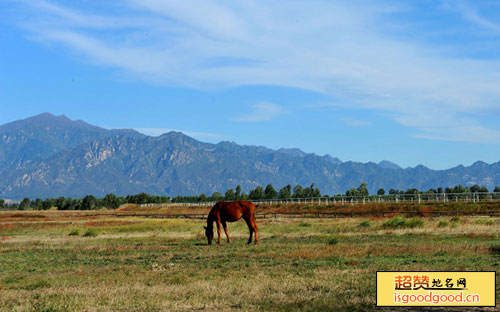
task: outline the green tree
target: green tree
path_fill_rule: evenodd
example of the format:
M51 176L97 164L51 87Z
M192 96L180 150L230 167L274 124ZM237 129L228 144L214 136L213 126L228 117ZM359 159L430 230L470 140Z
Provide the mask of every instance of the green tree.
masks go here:
M454 187L453 192L454 193L464 193L466 192L466 188L464 188L460 183L459 185Z
M235 199L235 194L233 189L228 189L225 193L224 199L227 201L230 201Z
M470 191L473 193L479 192L480 190L480 186L476 184L474 185L471 187L470 186Z
M5 207L5 200L4 199L0 199L0 209Z
M495 193L500 192L500 187L498 186L497 185L494 189L494 192L497 192ZM1 208L1 204L0 202L0 206Z
M111 193L110 194L106 194L104 198L102 200L102 205L107 208L111 208L113 209L117 208L121 205L121 201L120 200L115 194Z
M273 199L277 197L278 193L274 188L272 185L273 184L268 184L265 189L264 194L266 199Z
M245 192L243 192L240 197L241 200L247 200L249 199L249 195Z
M304 188L303 193L303 197L307 198L316 197L320 197L321 195L319 188L315 187L315 184L313 183L312 182L311 186Z
M315 198L321 197L321 193L319 188L317 186L315 189L314 187L313 193L313 197L317 197Z
M367 187L367 183L365 182L361 182L360 186L358 188L358 192L359 196L368 196L369 194Z
M381 189L378 189L377 194L378 195L385 195L385 190L383 188L379 188Z
M31 207L36 210L42 210L43 208L43 202L40 198L36 198L34 202L33 200L31 203Z
M404 193L407 194L411 194L409 195L414 194L418 194L419 192L417 189L413 188L411 189L406 189L408 190Z
M358 189L354 188L350 189L346 191L346 196L359 196L359 192Z
M282 199L287 199L291 197L291 185L288 185L280 189L279 194L279 198Z
M92 195L88 195L84 197L81 203L80 208L82 210L91 210L95 209L96 205L96 198Z
M198 198L198 202L206 202L207 200L207 196L203 193L201 193Z
M56 206L58 210L64 210L63 207L64 209L65 198L63 197L58 197L55 201L55 206Z
M297 184L293 189L293 197L296 198L303 198L304 194L303 187L299 184Z
M25 210L31 207L30 206L31 201L28 197L24 198L21 202L19 206L19 210Z
M56 206L56 200L51 198L48 198L44 200L42 204L42 208L43 210L47 210L55 206Z
M221 193L218 192L214 192L211 197L212 197L212 200L218 202L216 201L221 201L223 197L222 197Z
M241 198L241 192L242 190L240 185L237 185L235 189L235 198L236 200L240 200Z
M257 200L265 198L264 197L264 190L262 186L257 186L256 188L251 190L249 194L249 198L253 200Z

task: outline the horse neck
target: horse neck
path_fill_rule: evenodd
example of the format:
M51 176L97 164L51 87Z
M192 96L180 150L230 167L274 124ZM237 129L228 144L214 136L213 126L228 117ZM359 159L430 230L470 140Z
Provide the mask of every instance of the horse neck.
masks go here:
M217 220L217 215L219 212L218 206L214 206L210 212L207 218L207 226L208 228L212 228L213 227L213 223Z
M207 219L207 228L211 229L212 227L213 229L213 224L215 220L215 218L213 218L209 215Z

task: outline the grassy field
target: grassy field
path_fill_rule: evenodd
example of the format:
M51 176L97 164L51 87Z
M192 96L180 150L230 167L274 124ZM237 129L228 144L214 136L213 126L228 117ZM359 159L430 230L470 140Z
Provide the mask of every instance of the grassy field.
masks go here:
M222 246L207 246L203 234L204 220L158 219L139 217L69 217L59 212L37 213L4 213L0 214L0 311L237 311L368 311L375 310L375 271L381 270L497 270L500 263L500 256L492 246L500 246L500 218L479 217L366 219L362 218L330 219L259 220L260 240L257 246L246 246L248 231L243 221L227 225L234 241L227 245L224 235Z

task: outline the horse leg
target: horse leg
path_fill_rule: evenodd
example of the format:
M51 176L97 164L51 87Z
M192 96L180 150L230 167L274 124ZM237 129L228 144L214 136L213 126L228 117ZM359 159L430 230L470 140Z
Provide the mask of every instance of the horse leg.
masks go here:
M225 232L227 238L227 242L230 243L230 238L228 234L227 226L226 221L223 221L221 222Z
M251 219L245 216L243 216L244 219L247 224L250 233L248 243L246 244L250 244L252 241L252 236L254 229L253 231L253 227L251 223Z
M220 245L221 235L221 222L220 218L217 218L216 221L217 226L217 230L218 238L217 245Z
M255 215L252 215L251 218L251 224L253 228L253 230L255 233L255 242L254 244L256 245L258 241L258 229L256 221Z

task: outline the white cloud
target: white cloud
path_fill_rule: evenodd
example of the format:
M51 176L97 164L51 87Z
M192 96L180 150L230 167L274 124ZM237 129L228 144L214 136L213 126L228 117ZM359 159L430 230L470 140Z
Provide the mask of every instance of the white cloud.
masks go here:
M317 0L305 1L289 1L285 7L281 2L245 0L228 2L217 0L170 1L152 0L129 0L120 6L124 12L115 16L92 14L38 0L24 0L35 13L28 23L21 23L42 41L59 43L77 52L93 63L113 67L154 83L202 89L232 87L242 85L276 85L306 89L334 96L347 106L387 113L401 124L416 129L415 137L436 139L481 142L477 135L457 135L457 129L495 137L500 136L500 131L481 125L480 116L486 112L497 111L500 100L500 61L493 59L467 59L448 56L426 44L415 41L410 37L400 39L384 32L382 25L391 25L391 16L402 10L412 9L377 3ZM269 120L283 113L283 109L273 104L260 103L253 106L254 112L234 118L235 121L256 121ZM500 30L498 26L485 18L461 1L455 8L469 20L491 30ZM444 114L448 120L443 124ZM463 115L471 116L464 120Z
M268 121L272 120L278 116L287 113L287 111L279 106L273 103L261 102L263 103L258 103L251 105L252 112L239 116L231 118L232 121L241 122L255 122Z

